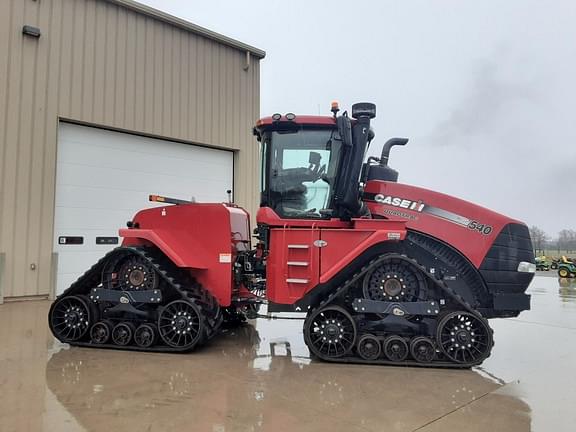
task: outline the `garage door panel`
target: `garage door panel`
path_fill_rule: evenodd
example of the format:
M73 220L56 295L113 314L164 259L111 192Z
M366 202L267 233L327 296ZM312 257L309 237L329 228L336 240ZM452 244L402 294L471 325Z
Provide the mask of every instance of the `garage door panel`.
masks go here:
M68 250L61 251L58 256L59 260L64 260L66 263L66 268L60 273L64 275L72 275L73 279L72 282L78 278L78 276L88 270L92 266L86 267L86 262L95 263L104 255L108 252L109 248L102 247L101 250L91 251L84 251L74 250L78 246L70 245Z
M159 194L184 199L194 198L201 202L221 202L227 200L226 190L233 188L233 152L205 148L100 129L62 123L59 130L55 210L54 249L58 254L57 294L59 294L104 255L117 245L96 245L96 237L117 237L119 229L140 209L162 205L148 202L148 194ZM58 239L63 236L83 237L82 245L60 244Z
M81 235L81 231L85 229L86 233L92 230L106 231L111 228L115 231L108 231L108 236L117 233L119 228L125 227L125 223L132 218L135 211L130 209L125 210L109 209L104 209L60 207L56 209L57 213L61 213L58 221L54 227L66 235ZM73 231L80 234L71 234ZM118 221L122 221L119 225Z
M133 159L138 161L138 169L145 172L164 172L168 174L175 170L180 174L185 174L190 171L190 163L199 160L203 160L203 165L199 167L204 173L208 173L216 167L228 164L229 152L219 152L216 156L213 149L208 149L196 146L163 141L161 151L152 152L144 151L139 147L145 144L148 138L141 138L132 145L124 145L124 148L120 149L111 145L95 146L89 142L82 142L77 139L68 139L67 133L63 138L73 146L59 161L63 163L81 164L121 169L125 169L125 161ZM109 134L118 135L114 132L100 131L96 129L96 134L104 132ZM194 149L191 155L190 148Z
M227 174L218 177L214 177L219 171L223 171L222 167L218 170L213 170L207 174L189 173L182 175L144 172L138 170L134 171L127 169L122 171L113 169L67 164L58 164L59 170L65 173L57 182L57 186L73 186L94 189L99 189L119 191L130 191L134 193L141 193L144 197L151 193L159 193L165 195L170 191L184 194L181 198L188 198L192 196L191 190L209 192L208 197L215 201L223 201L227 198L226 190L231 188L232 176ZM93 182L96 177L98 182Z
M197 158L173 158L137 152L131 152L125 151L121 152L108 149L109 148L97 149L91 148L83 144L80 148L74 149L75 155L59 161L59 163L77 165L88 168L92 167L101 168L107 168L132 173L136 172L162 174L172 176L180 175L189 176L201 176L209 174L223 165L226 166L229 162L224 158L216 158L215 160L206 155L198 154ZM193 172L190 170L191 162L193 163L198 160L204 160L202 165L196 166ZM170 151L174 145L165 146L166 151ZM129 163L128 167L125 162Z
M119 210L130 210L138 206L145 207L153 203L148 203L148 197L149 193L158 191L135 191L119 189L115 189L112 195L109 189L97 187L91 187L88 194L86 191L87 186L71 185L58 185L59 188L62 193L56 198L56 207L64 207L69 206L69 199L72 197L75 207L98 209L107 209L113 207Z

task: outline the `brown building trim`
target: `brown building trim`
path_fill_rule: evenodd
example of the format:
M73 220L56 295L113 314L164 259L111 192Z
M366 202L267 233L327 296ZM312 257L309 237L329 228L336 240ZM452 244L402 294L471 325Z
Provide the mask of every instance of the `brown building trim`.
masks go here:
M116 4L175 26L192 32L231 47L246 51L260 59L265 57L266 53L262 50L234 39L189 22L146 5L130 0L104 0Z

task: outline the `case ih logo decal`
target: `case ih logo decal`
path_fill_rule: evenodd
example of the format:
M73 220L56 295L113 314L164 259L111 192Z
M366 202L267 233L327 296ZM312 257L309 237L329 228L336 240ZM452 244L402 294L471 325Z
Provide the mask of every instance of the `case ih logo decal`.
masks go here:
M386 204L401 208L407 209L419 212L422 212L426 205L421 201L414 201L406 199L399 197L388 196L381 194L376 194L374 197L374 201L384 204Z
M467 228L471 230L476 231L484 235L488 235L493 231L493 227L446 210L428 205L421 200L416 201L398 197L381 194L369 194L367 193L363 195L365 199L374 201L379 203L433 216ZM402 211L385 209L384 213L412 220L418 219L414 216Z

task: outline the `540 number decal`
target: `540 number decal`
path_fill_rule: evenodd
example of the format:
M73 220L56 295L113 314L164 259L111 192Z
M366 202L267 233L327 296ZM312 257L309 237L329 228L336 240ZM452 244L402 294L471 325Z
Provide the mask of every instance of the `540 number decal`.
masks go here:
M488 235L493 231L493 227L489 225L483 224L473 220L469 222L468 227L469 229L477 231L484 235Z

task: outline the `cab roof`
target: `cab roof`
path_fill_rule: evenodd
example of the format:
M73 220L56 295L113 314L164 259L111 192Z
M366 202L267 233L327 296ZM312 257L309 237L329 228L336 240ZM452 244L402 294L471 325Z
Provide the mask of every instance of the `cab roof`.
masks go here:
M274 120L272 116L264 117L260 119L256 122L256 128L260 128L272 125L278 123L279 125L284 124L291 124L313 126L336 126L336 119L332 116L322 116L300 115L296 115L293 120L287 120L286 115L282 115L279 120Z

